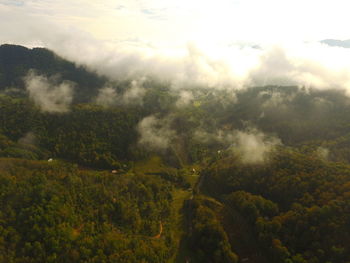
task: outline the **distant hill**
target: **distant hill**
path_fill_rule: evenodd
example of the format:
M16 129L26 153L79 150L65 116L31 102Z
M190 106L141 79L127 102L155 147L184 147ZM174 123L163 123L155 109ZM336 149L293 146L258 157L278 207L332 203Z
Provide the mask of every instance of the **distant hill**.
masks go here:
M106 78L99 76L95 73L88 70L85 67L77 65L60 57L50 50L43 48L36 48L30 49L22 46L5 44L0 46L0 91L3 90L14 87L23 91L25 90L23 78L27 74L30 69L34 69L38 74L48 76L56 75L63 80L68 80L76 83L78 87L75 91L74 98L74 102L86 102L88 101L97 94L97 90L105 84Z
M350 39L346 40L329 39L324 39L326 40L321 40L320 42L334 47L335 46L337 47L350 48Z

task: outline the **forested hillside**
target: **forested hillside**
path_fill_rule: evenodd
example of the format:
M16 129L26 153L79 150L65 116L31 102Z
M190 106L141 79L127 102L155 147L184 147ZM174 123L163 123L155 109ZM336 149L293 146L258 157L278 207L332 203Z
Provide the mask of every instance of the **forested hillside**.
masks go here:
M47 49L2 45L0 51L0 262L225 262L344 263L350 261L350 99L343 89L322 89L291 86L236 87L221 88L184 85L181 89L150 75L128 80L112 80L66 60Z
M39 74L50 76L55 76L57 80L61 79L71 81L77 84L75 100L77 102L86 102L93 96L97 94L97 89L103 86L107 80L88 70L82 66L77 65L58 56L48 49L42 48L37 48L29 49L22 46L10 45L0 45L0 89L7 92L17 94L23 94L25 91L24 77L28 74L28 70L34 70Z

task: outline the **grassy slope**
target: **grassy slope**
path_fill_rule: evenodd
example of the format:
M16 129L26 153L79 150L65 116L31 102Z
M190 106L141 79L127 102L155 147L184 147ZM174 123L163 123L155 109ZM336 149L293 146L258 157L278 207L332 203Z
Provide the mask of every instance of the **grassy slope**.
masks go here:
M182 207L185 200L191 198L192 194L191 188L187 190L175 187L173 191L173 220L171 223L171 228L174 233L174 237L176 241L177 247L177 252L174 256L169 262L185 262L186 256L190 252L186 246L183 237L186 230L186 226L185 217L182 211ZM160 157L156 156L152 156L147 160L136 162L131 172L138 174L146 174L152 176L152 173L155 174L161 173L167 171L171 171L175 169L167 166L163 163ZM198 174L193 174L191 167L186 167L188 168L184 168L187 181L189 181L192 187L194 186L198 178ZM165 227L165 231L170 228Z

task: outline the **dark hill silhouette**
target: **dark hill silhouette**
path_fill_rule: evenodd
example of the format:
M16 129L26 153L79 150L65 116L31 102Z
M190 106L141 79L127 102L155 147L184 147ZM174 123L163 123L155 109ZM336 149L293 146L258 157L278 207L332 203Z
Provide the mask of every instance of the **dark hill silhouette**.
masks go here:
M45 48L35 48L31 49L17 45L4 44L0 46L0 90L4 90L8 88L15 87L20 89L20 94L24 94L25 88L23 77L32 69L41 75L50 76L57 75L60 79L72 81L77 84L74 96L74 102L77 103L90 101L92 97L97 96L97 90L103 86L106 83L107 79L98 75L95 73L90 71L83 66L79 66L57 55L53 52Z

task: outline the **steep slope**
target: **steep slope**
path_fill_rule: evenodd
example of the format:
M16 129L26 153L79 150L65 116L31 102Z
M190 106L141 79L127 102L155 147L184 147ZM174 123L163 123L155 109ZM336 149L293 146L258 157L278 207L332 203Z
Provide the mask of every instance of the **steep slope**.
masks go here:
M20 89L16 93L23 94L25 90L24 78L27 74L29 70L35 70L39 75L50 76L56 75L59 79L72 81L77 85L74 96L74 102L87 102L97 95L97 90L103 86L106 82L106 78L101 77L81 66L79 66L58 56L50 50L43 48L37 48L29 49L23 46L11 45L0 45L0 91L8 89L9 92L14 92L11 88Z

